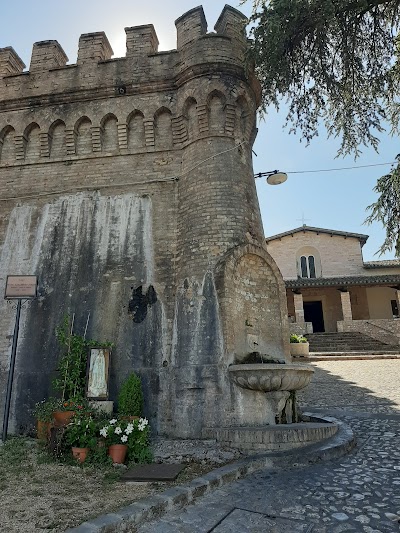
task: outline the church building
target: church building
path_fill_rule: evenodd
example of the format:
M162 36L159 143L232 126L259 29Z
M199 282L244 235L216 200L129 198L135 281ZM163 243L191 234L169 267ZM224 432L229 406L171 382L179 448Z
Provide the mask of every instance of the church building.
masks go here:
M288 311L291 331L301 333L356 331L390 344L400 344L400 322L399 318L400 298L400 260L363 261L362 248L368 239L368 235L314 227L303 226L266 238L267 248L281 270L286 286Z

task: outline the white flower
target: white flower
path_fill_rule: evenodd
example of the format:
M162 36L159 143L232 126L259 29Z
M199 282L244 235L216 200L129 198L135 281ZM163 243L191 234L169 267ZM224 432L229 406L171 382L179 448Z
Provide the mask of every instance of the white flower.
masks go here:
M107 437L108 428L107 427L103 427L100 431L100 435L104 437Z
M121 427L117 426L114 431L115 434L121 434L122 432L122 431Z
M128 435L132 433L134 428L134 425L130 423L127 426L126 430L125 428L125 433Z
M147 418L140 418L139 420L139 424L143 425L145 428L148 424L148 422Z
M109 425L112 425L116 423L117 421L117 419L111 419L109 423L111 424Z
M122 435L121 440L123 443L127 442L128 438L127 435Z

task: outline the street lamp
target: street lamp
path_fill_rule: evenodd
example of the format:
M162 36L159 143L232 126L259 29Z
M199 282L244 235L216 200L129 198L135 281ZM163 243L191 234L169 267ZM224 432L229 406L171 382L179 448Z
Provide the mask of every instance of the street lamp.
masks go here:
M273 185L278 185L284 183L287 179L287 174L283 172L276 170L266 172L262 172L255 174L254 178L260 178L266 176L267 178L266 180L268 184Z

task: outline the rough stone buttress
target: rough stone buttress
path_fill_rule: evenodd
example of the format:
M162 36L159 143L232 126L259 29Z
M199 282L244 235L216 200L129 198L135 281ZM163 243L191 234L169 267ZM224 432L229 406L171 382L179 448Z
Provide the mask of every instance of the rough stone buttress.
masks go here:
M39 298L23 311L13 395L11 430L26 431L33 422L29 411L35 402L47 397L60 353L54 333L65 312L75 313L75 333L82 333L90 311L89 337L114 343L111 366L111 399L116 399L118 386L133 369L143 378L147 415L157 433L180 437L201 437L204 429L234 424L232 389L227 370L229 364L241 361L249 352L260 351L282 360L288 357L285 291L281 275L266 250L253 175L251 150L256 131L255 119L260 87L252 74L246 75L243 60L246 47L245 16L226 5L216 24L214 33L208 33L202 7L192 9L177 20L177 50L157 52L158 42L153 25L126 28L127 57L111 59L113 52L104 32L81 35L76 65L70 63L57 40L34 43L29 72L12 47L0 49L0 283L3 288L7 274L36 274L39 279ZM9 362L14 313L3 300L0 304L0 368L2 408Z

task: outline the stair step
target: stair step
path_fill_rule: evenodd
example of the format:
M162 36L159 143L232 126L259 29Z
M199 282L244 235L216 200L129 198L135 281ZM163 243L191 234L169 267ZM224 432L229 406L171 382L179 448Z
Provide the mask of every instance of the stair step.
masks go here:
M333 333L317 332L319 333L307 334L306 336L310 344L310 353L322 352L333 353L358 352L377 352L384 353L388 351L400 352L400 346L396 346L390 345L368 336L358 332L341 332Z

